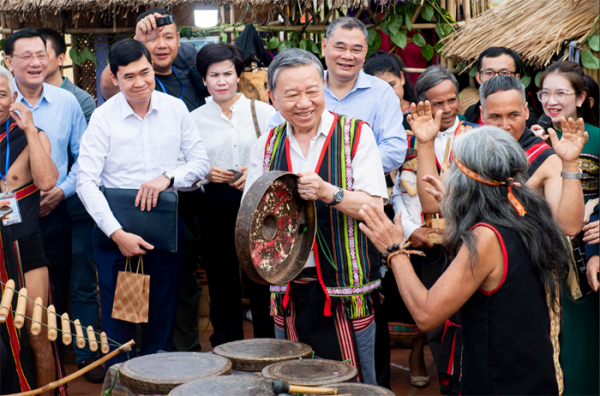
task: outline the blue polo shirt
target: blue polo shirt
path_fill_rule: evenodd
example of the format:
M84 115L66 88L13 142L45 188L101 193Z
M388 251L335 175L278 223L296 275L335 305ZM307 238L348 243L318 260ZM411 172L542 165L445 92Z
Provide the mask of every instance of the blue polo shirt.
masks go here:
M385 173L398 169L403 165L407 147L406 132L402 124L403 116L399 99L389 84L379 78L368 75L361 70L353 88L342 98L337 98L327 85L327 72L325 72L325 87L324 92L327 109L335 113L362 120L368 123L373 130L381 158L383 167ZM269 124L269 130L285 121L278 111Z
M75 194L76 177L78 166L77 160L81 138L87 127L86 120L79 104L74 95L66 90L44 83L41 96L33 106L26 101L17 86L18 97L16 102L21 102L31 109L35 126L46 133L51 144L51 157L58 169L59 174L57 186L63 190L66 199ZM75 161L69 173L68 171L68 156L69 148Z

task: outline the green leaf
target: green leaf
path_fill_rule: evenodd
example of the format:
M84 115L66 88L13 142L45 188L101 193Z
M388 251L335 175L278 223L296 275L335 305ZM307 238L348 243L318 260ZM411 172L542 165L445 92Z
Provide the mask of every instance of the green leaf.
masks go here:
M585 68L592 69L599 69L600 67L600 62L599 58L595 57L592 52L588 49L586 49L586 50L582 52L582 64Z
M368 47L369 45L369 51L374 52L378 50L381 45L381 36L374 30L370 30L369 33L369 42Z
M1 39L0 42L0 51L3 51L4 49L5 44L6 40L7 39Z
M404 16L406 25L408 30L411 31L412 29L412 23L409 16L408 15L406 10L405 8L405 12Z
M471 77L475 77L475 76L479 71L477 65L473 65L470 71L469 72L469 76Z
M368 32L368 38L367 43L370 48L374 43L376 39L377 36L379 36L376 30L374 29L369 29Z
M588 39L588 45L591 50L596 52L600 51L600 36L598 35L593 35L595 36L590 36Z
M220 41L223 42L225 42L226 43L228 38L226 33L223 33L220 37Z
M445 35L447 35L454 31L454 29L451 25L447 24L442 26L445 33Z
M73 63L79 65L84 62L81 61L81 60L79 51L74 47L72 47L69 51L69 55Z
M96 64L98 64L96 57L90 50L89 48L84 48L81 54L82 63L88 60Z
M536 75L534 80L536 87L541 88L540 85L540 81L542 74L543 76L543 71L539 71Z
M428 4L423 7L422 8L420 13L421 17L427 21L432 21L434 13L434 10L432 6Z
M439 42L435 44L434 48L437 53L441 53L440 52L443 47L443 44L440 42Z
M235 33L235 38L238 38L240 34L240 33L236 28Z
M402 15L395 15L392 20L389 24L389 30L391 34L398 33L403 23L403 19Z
M181 27L179 30L181 36L183 36L188 39L191 39L191 28L189 27Z
M421 52L424 58L428 61L432 59L434 54L434 48L430 45L429 45L422 46L421 51Z
M309 40L301 40L299 43L299 48L303 50L308 50L308 45L310 45L306 42Z
M445 35L445 33L441 25L438 23L437 25L436 23L435 31L438 36L440 39L444 37Z
M381 22L380 26L380 30L387 35L390 35L391 33L389 29L389 26L387 21L385 20Z
M446 9L440 8L441 14L443 19L446 23L450 23L453 24L457 22L454 20Z
M526 88L530 85L531 81L531 77L529 75L525 75L520 78L522 83L523 83L524 87Z
M290 40L294 41L298 39L297 34L296 32L290 32L289 35L289 40Z
M316 42L310 41L311 45L311 52L315 53L313 54L321 55L320 46L315 43Z
M390 36L391 41L397 46L403 49L406 47L407 43L407 31L403 29L401 31L397 33Z
M280 43L279 39L276 37L272 37L267 44L267 48L271 50L273 50L279 47Z
M292 41L288 40L284 40L286 41L281 42L279 46L279 52L282 52L286 50L286 49L293 48L297 47L296 43Z
M413 39L413 43L418 46L421 47L425 46L426 44L425 38L419 33L417 33L411 38Z

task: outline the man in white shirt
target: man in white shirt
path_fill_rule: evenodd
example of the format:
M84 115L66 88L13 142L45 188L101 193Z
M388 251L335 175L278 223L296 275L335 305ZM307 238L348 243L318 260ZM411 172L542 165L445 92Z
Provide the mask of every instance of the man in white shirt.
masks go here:
M139 189L133 210L151 210L156 206L159 194L169 188L179 189L192 186L209 172L209 162L197 130L183 102L166 94L154 91L155 83L150 54L143 44L131 39L125 39L115 44L108 53L113 83L119 86L121 91L94 112L80 148L80 166L77 176L77 191L85 207L97 224L96 234L102 231L116 243L111 249L94 244L100 286L102 309L102 326L108 336L118 342L123 343L135 337L135 324L111 318L117 275L124 267L126 258L144 255L145 272L153 279L149 301L149 322L143 325L142 355L171 349L181 273L181 255L152 250L153 246L139 236L124 230L113 214L99 187ZM177 168L177 160L180 150L184 155L186 163ZM125 360L125 356L119 355L107 364Z
M245 191L264 173L271 170L285 170L299 174L298 190L303 199L315 201L317 208L317 220L325 245L316 242L304 269L297 279L302 281L270 287L274 297L276 337L302 341L312 346L317 356L337 360L347 360L359 370L359 380L375 385L374 345L375 337L374 313L381 301L380 286L380 259L358 227L361 216L359 211L364 203L382 207L388 196L381 161L373 132L365 122L328 112L325 107L323 68L317 58L305 50L289 49L277 56L269 68L268 75L271 100L287 122L261 137L253 146Z

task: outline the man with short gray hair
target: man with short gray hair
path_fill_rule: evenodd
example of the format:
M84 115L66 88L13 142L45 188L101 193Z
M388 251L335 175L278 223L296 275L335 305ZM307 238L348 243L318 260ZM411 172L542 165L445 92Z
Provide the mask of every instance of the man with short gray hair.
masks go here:
M374 357L375 329L374 312L382 302L379 255L358 226L363 217L360 210L363 204L370 204L381 208L388 198L381 161L373 132L366 122L327 111L323 70L318 59L309 52L295 48L284 51L269 66L270 98L286 121L258 139L252 150L245 191L264 173L274 170L294 172L299 176L298 189L301 198L315 202L320 235L303 270L295 280L287 284L271 286L276 338L286 338L308 343L319 357L341 361L347 360L358 369L360 382L376 384Z
M529 114L524 87L520 79L510 76L498 76L485 81L480 88L481 115L485 124L498 127L508 132L518 141L526 152L529 161L527 185L537 189L544 195L563 233L569 236L577 235L583 226L584 202L579 165L579 154L584 146L578 147L582 138L571 137L577 130L584 131L583 119L576 121L562 119L563 139L552 139L552 148L530 130L526 125ZM551 127L547 133L557 136ZM577 155L572 155L577 150Z
M324 75L325 83L324 92L327 109L336 113L363 120L370 125L374 133L381 158L384 173L388 173L401 167L403 163L407 147L406 132L402 124L403 117L399 100L394 91L387 83L375 77L365 74L362 68L364 64L368 48L367 43L368 36L366 28L363 23L352 17L342 17L335 20L329 25L324 39L321 44L322 53L327 66L327 70ZM279 113L274 116L269 125L269 129L281 124L284 120Z

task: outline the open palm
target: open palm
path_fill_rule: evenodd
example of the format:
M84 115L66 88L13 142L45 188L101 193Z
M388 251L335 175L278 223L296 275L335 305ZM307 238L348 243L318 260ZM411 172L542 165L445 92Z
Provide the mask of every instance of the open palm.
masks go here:
M560 141L554 129L550 128L548 130L552 144L554 150L561 160L566 161L577 161L583 149L589 138L588 132L585 132L583 119L579 118L576 123L571 117L567 120L563 117L561 120L562 136Z
M435 114L435 118L432 114L431 107L429 100L424 103L419 101L418 105L414 103L411 104L411 114L407 116L407 120L410 126L412 131L420 143L425 143L432 142L438 134L441 128L441 124L442 110L440 110Z

